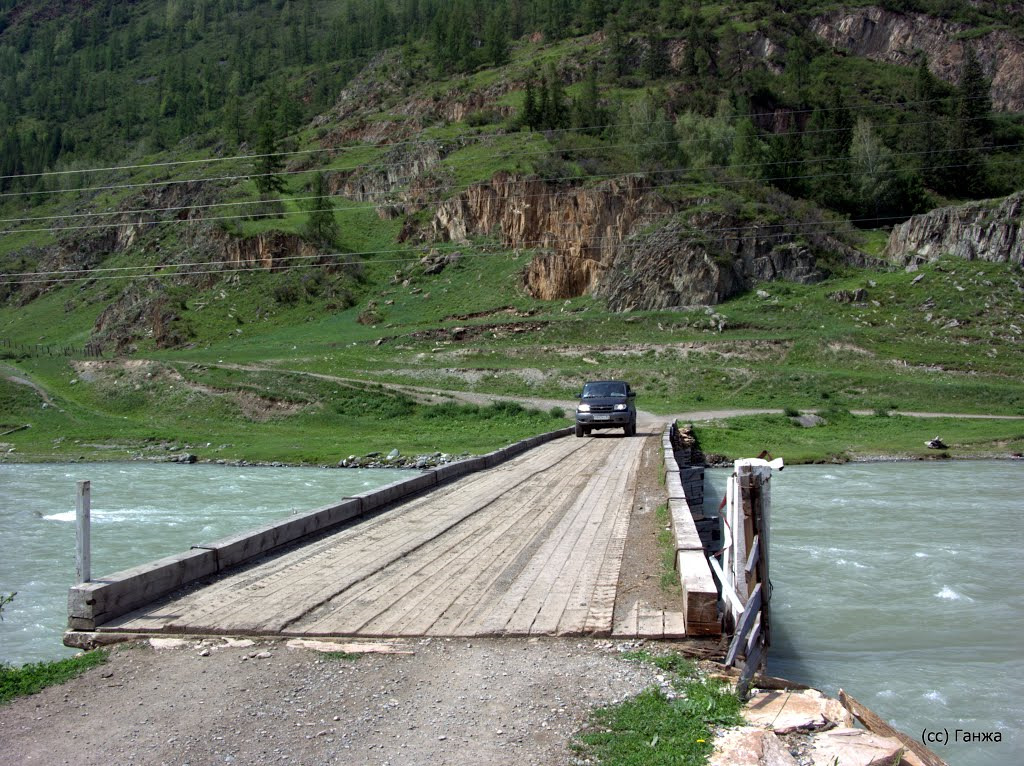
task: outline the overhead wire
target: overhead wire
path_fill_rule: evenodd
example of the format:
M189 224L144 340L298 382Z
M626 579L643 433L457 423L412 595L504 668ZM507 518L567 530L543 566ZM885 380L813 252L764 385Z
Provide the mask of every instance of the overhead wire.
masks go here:
M8 273L0 284L30 284L76 282L131 278L156 278L255 271L267 271L266 266L232 267L224 260L195 262L166 262L154 264L54 271ZM672 240L676 246L717 241L713 234L722 234L727 242L791 239L803 233L815 233L847 230L850 225L861 221L902 220L904 216L879 218L776 224L753 224L704 228L690 235ZM426 254L410 254L409 247L379 250L274 257L274 265L288 263L292 268L422 262ZM518 258L520 250L540 251L545 257L570 258L576 257L551 249L561 244L578 240L560 240L556 237L545 236L529 240L503 244L487 244L482 252L460 253L461 257L495 257L503 255ZM472 243L450 241L422 245L438 252L462 250ZM626 238L612 235L599 235L586 239L585 250L593 250L606 241L621 242ZM388 255L396 253L409 254L399 258L375 258L369 262L361 259L371 256ZM339 258L358 259L339 262L330 260ZM739 232L756 231L753 235L744 236ZM309 264L295 263L300 261L317 261ZM26 277L42 277L33 280Z
M346 213L377 209L383 205L413 202L425 205L443 203L444 197L408 200L381 201L366 205L352 205L340 208L329 207L318 209L281 210L230 215L135 221L29 228L23 227L0 229L0 235L20 233L53 233L176 223L195 223L303 215L313 212L333 211L337 213ZM28 222L109 216L143 215L148 213L189 211L233 206L268 205L335 199L337 195L311 195L299 197L286 197L263 200L245 200L139 209L135 210L44 216L29 218L0 219L0 223ZM643 179L651 176L680 174L697 171L704 173L760 167L810 165L846 161L847 156L774 161L743 165L713 165L694 168L683 166L651 170L643 172L572 175L546 179L551 182L610 180L633 177ZM726 186L744 185L754 180L761 182L814 180L852 175L853 170L827 173L791 174L756 178L716 179L717 183ZM467 182L463 184L447 184L422 188L416 191L427 193L456 194L488 182ZM565 189L519 195L515 199L524 201L556 197L566 194ZM949 154L946 149L889 153L891 158ZM919 166L921 170L951 169L976 166L978 162L966 163L943 163ZM691 179L658 184L659 189L677 188L699 184ZM1024 161L1024 157L986 163L990 165L1006 165ZM888 174L903 173L903 168L893 167L881 172ZM1021 143L1006 146L1012 148L1024 147ZM396 190L381 194L396 194Z
M182 179L170 179L47 190L43 189L0 192L0 199L6 198L106 191L112 191L173 186L221 181L241 181L274 176L289 176L323 172L324 168L296 168L264 173L251 172L222 176L204 176ZM492 156L494 160L547 155L553 152L574 155L581 155L593 152L598 154L611 150L636 147L636 141L620 144L605 144L577 147L545 147L528 150L499 152ZM354 168L338 168L339 172L367 170L378 172L404 167L409 163L403 162L358 165ZM782 131L770 134L774 137L784 137L792 135L804 136L838 132L848 132L848 128L826 128L828 129ZM471 137L483 143L501 137L512 137L518 135L513 133L499 134L483 134ZM677 144L677 140L644 141L645 147L656 147ZM934 120L900 124L901 129L933 124ZM1009 144L991 148L996 149L1016 148L1021 144ZM628 123L633 128L657 124L653 123ZM396 182L409 182L410 176L399 176ZM333 151L321 149L309 151L316 153ZM250 155L260 157L271 157L275 154ZM913 153L903 152L892 156L905 156ZM984 117L976 117L968 121L982 121ZM706 142L710 144L716 139L709 137ZM17 219L0 219L1 223ZM806 161L825 161L820 158ZM467 148L468 143L456 150ZM426 141L424 145L438 142ZM396 145L388 144L389 149Z
M319 153L328 153L349 147L292 150L256 154L250 153L188 160L164 161L85 168L72 168L60 170L51 170L28 173L0 175L0 181L54 176L83 173L87 174L94 173L171 167L209 163L257 159L272 157L285 157ZM950 97L913 100L901 100L878 104L853 105L841 107L822 107L788 110L785 114L796 115L833 112L876 111L880 109L916 106L949 102ZM588 132L592 130L633 126L633 121L572 128L556 128L543 131L546 135ZM433 143L442 139L410 139L402 141L392 142L384 145L390 148ZM766 112L754 112L730 115L735 119L749 119L766 116ZM977 96L974 100L984 100L986 96Z

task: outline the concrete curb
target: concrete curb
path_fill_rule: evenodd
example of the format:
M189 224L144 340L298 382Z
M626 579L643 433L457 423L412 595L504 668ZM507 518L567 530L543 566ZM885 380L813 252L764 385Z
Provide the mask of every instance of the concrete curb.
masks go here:
M675 547L675 560L683 593L683 607L686 635L721 635L721 626L718 611L718 594L717 587L686 497L686 490L671 442L671 423L664 432L662 442L665 470L665 483Z
M536 446L573 433L572 426L525 439L483 456L471 458L442 466L406 480L398 481L352 497L344 498L342 502L268 524L259 528L215 541L196 545L190 551L163 558L86 583L72 586L68 596L68 627L72 630L93 630L98 626L167 595L189 584L251 560L283 546L322 532L359 516L478 471L496 466Z

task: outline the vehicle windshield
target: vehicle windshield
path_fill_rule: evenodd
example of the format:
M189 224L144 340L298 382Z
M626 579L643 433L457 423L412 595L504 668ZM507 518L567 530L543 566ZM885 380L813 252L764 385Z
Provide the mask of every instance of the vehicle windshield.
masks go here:
M602 383L589 383L585 385L582 394L582 398L597 398L626 396L627 392L625 383L607 382Z

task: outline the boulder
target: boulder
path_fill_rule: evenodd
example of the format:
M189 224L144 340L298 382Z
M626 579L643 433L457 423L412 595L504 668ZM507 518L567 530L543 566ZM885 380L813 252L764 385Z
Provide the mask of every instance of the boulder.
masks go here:
M772 731L750 726L727 729L715 739L715 749L708 762L708 766L797 766L797 762L789 752L781 741Z
M751 725L772 730L779 735L799 730L815 731L838 724L845 727L853 726L853 719L850 713L836 700L830 698L815 689L796 691L779 691L761 692L753 696L744 709L743 716Z
M832 766L837 763L843 766L894 766L900 763L907 763L905 746L896 739L881 736L863 729L848 727L842 727L816 734L811 741L809 751L814 766Z

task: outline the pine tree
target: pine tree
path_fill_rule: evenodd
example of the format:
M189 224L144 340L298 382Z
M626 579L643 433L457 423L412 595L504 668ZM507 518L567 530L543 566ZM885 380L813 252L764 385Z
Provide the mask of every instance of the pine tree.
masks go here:
M627 55L621 27L617 16L610 16L605 26L606 46L606 51L604 71L606 79L613 82L626 74L628 70L627 61Z
M573 102L573 126L580 129L595 136L600 133L600 126L604 124L605 118L603 111L600 106L600 93L598 85L596 67L591 67L583 84L583 88L580 97Z
M539 108L538 108L536 92L532 77L526 81L522 117L522 123L532 130L537 130L540 126Z
M319 171L314 176L311 186L310 199L306 200L304 206L307 212L307 218L305 226L306 237L313 242L322 246L331 247L337 242L339 235L339 229L325 174Z
M957 100L952 139L953 152L951 158L954 171L951 177L955 184L949 191L958 195L972 197L983 196L988 189L987 174L983 152L990 140L992 127L990 85L984 74L971 46L966 46L957 93Z
M261 100L257 108L257 132L254 182L261 197L265 199L274 194L280 194L285 190L286 184L280 173L284 164L279 147L279 135L272 96L269 90Z
M648 31L646 36L644 52L642 59L641 67L646 78L650 80L656 80L665 76L668 71L669 63L664 41L660 33L653 29Z
M751 119L743 118L738 121L736 125L732 151L729 160L732 171L747 178L758 180L765 176L765 164L767 157L767 150L760 138L756 127Z
M503 66L509 62L509 46L507 34L508 18L507 9L504 4L498 4L488 18L485 34L484 48L485 56L494 66Z

